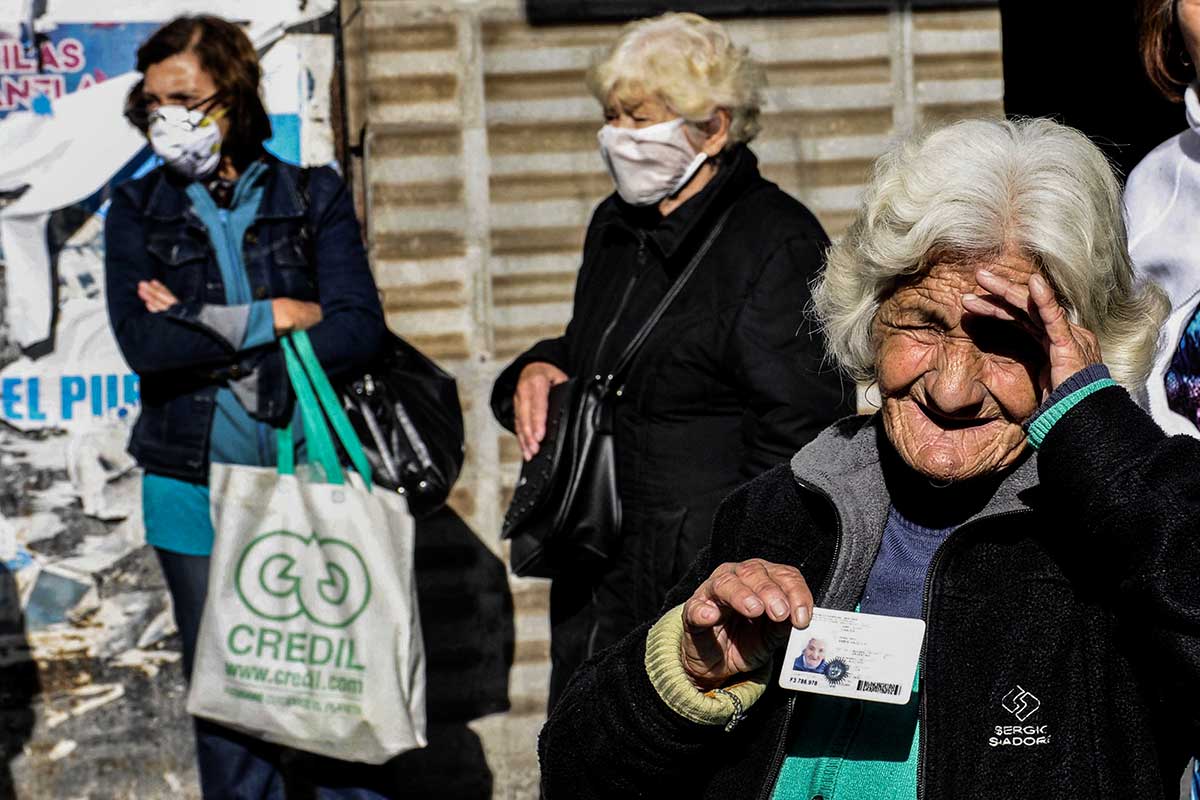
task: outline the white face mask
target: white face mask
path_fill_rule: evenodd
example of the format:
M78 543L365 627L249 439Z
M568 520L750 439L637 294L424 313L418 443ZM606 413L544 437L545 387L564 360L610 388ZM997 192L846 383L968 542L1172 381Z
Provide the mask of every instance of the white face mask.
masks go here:
M216 121L224 112L223 108L211 115L179 105L165 105L158 108L151 114L148 135L153 150L170 167L186 177L193 179L205 178L214 171L219 163L221 155L222 134Z
M680 191L690 180L707 158L706 154L696 150L687 137L684 129L685 119L679 118L639 129L603 125L598 134L601 153L622 199L634 206L651 205Z

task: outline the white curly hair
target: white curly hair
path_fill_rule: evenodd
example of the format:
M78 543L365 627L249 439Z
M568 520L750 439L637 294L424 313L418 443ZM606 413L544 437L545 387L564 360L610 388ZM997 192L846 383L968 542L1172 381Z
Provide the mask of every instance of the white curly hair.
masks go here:
M1170 306L1156 285L1136 283L1127 247L1119 184L1104 154L1082 132L1046 119L966 120L910 138L877 160L856 218L841 241L830 250L825 271L814 286L813 309L824 330L831 355L858 381L874 380L876 345L871 332L876 311L899 283L926 270L931 255L983 259L1014 250L1031 259L1047 276L1072 320L1097 335L1104 360L1115 380L1131 390L1140 390L1151 367L1161 326Z

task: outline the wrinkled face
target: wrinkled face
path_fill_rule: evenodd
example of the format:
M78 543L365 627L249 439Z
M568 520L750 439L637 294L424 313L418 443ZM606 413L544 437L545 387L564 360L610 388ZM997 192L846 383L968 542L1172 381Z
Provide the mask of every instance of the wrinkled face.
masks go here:
M803 655L806 665L810 667L816 667L824 660L826 645L825 641L817 638L811 638L803 651Z
M663 101L655 96L641 92L621 91L615 90L609 94L604 105L604 116L606 124L619 128L643 128L672 120L678 117Z
M938 482L960 481L997 472L1015 463L1027 443L1021 423L1033 414L1044 395L1046 360L1043 347L1019 324L968 314L960 303L963 293L988 294L978 286L973 273L981 267L1024 286L1036 269L1024 256L1008 255L984 262L938 259L920 277L899 286L881 306L875 318L876 368L886 435L903 459L918 472Z

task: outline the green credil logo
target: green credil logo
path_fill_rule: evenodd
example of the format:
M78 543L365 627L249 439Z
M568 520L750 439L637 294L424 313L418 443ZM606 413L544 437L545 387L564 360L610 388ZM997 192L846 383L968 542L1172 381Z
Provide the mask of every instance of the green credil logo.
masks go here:
M309 538L283 529L260 535L248 544L238 560L235 575L235 586L240 599L251 612L267 620L286 621L301 615L320 625L333 628L345 628L367 607L372 589L367 565L356 549L342 540L320 537L315 531Z

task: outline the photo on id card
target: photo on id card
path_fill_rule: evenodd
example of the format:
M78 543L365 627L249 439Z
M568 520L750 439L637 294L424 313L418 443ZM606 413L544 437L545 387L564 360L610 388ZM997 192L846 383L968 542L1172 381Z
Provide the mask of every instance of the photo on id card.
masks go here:
M785 689L904 705L910 698L925 629L924 620L814 608L811 624L803 630L792 629L778 684Z

